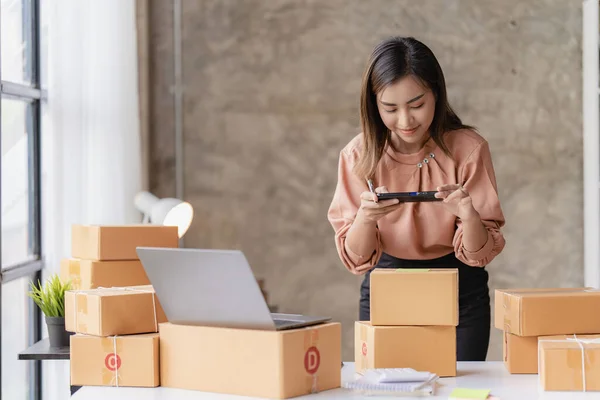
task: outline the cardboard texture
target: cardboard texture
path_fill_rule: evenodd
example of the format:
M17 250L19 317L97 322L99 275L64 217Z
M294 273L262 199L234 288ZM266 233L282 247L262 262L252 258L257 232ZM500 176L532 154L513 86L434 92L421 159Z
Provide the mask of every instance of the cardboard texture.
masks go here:
M597 289L577 288L562 288L564 289L518 290L495 290L495 327L513 334L521 336L531 336L573 334L587 334L600 332L600 318L591 318L600 308L600 293Z
M82 386L156 387L160 385L159 374L159 334L151 334L107 337L99 337L76 334L70 337L70 365L71 385Z
M60 265L60 277L64 282L71 280L71 286L73 290L87 290L102 287L120 287L149 285L150 283L141 262L137 260L125 261L98 261L69 258L67 259L62 259Z
M85 291L66 291L65 296L65 327L67 331L99 336L124 335L157 332L158 324L168 321L151 285L120 288L94 289Z
M167 387L267 398L288 398L341 387L341 325L337 323L322 324L311 327L280 331L251 330L167 324L160 324L160 363L161 385Z
M538 336L523 337L504 332L503 333L503 358L506 369L512 374L538 374Z
M71 235L71 255L75 258L100 261L115 260L138 260L136 247L163 247L174 248L178 247L178 228L174 226L167 226L147 224L139 225L108 226L102 225L72 225Z
M457 269L394 269L374 269L370 276L370 321L372 325L413 325L458 326L458 274Z
M600 391L600 335L558 335L556 336L543 336L538 339L539 353L539 376L541 387L548 391Z
M412 368L419 371L426 371L434 373L441 377L456 377L456 327L452 326L372 326L369 322L357 321L355 325L355 371L362 374L365 369L376 368Z

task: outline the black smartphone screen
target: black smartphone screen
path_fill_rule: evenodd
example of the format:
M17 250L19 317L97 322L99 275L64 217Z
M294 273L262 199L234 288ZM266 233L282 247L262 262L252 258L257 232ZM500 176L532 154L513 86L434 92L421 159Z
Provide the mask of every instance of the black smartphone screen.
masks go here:
M434 197L437 191L423 191L421 192L407 192L385 193L376 193L379 200L397 199L401 202L427 202L442 201L443 199Z

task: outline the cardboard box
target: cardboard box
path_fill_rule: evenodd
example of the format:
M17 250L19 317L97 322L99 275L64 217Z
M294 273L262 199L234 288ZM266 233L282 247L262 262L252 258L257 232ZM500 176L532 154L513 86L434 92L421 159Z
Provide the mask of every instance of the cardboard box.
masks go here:
M85 291L66 291L65 296L65 327L67 331L99 336L124 335L157 332L158 324L168 321L151 285L121 288L94 289Z
M108 337L99 337L76 334L70 337L70 367L71 385L78 386L109 386L154 387L159 386L159 334L151 334Z
M60 276L63 281L71 280L71 288L74 290L87 290L102 287L120 287L149 285L150 282L144 269L140 261L135 260L129 261L98 261L69 258L61 260L60 267Z
M160 324L160 362L161 386L202 391L268 398L288 398L341 387L341 325L337 323L328 323L305 328L280 331L251 330L170 324Z
M596 289L578 288L564 288L558 289L533 290L529 289L511 290L495 290L495 327L513 334L521 336L531 336L573 334L586 334L600 332L600 318L592 318L600 308L600 291Z
M412 368L419 371L426 371L434 373L441 377L456 377L456 327L452 326L373 326L368 322L356 321L355 326L355 366L356 372L361 373L366 369L377 368Z
M541 336L538 341L539 351L539 377L541 386L544 390L553 391L600 391L600 335L562 335L558 336Z
M458 274L457 269L376 269L370 274L370 321L372 325L433 325L458 326Z
M147 224L139 225L106 226L102 225L73 225L71 232L71 255L75 258L101 261L114 260L139 260L135 247L163 247L174 248L178 247L178 228L173 226L167 226Z
M534 336L528 337L523 337L511 334L512 333L503 332L503 357L504 363L508 371L512 374L538 374L538 337Z

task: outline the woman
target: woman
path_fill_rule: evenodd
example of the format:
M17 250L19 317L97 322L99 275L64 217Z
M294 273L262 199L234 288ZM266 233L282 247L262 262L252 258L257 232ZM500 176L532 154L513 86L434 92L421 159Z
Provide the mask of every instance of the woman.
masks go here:
M488 143L472 128L463 124L448 103L443 73L432 51L414 38L391 38L380 43L374 50L363 78L360 102L360 115L363 132L352 140L340 153L337 187L327 216L335 231L336 246L341 260L352 273L365 276L361 289L359 320L370 320L369 276L373 268L457 268L459 275L459 324L457 328L457 360L462 361L484 361L487 355L490 331L490 301L486 265L502 251L506 242L501 232L504 220L498 196L495 175ZM443 202L401 203L396 200L377 200L376 194L369 190L368 181L372 181L376 187L375 192L434 191Z

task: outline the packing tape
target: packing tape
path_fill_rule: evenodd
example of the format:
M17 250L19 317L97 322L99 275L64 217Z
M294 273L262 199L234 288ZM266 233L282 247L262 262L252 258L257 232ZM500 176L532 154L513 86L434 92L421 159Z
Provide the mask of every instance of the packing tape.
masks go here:
M368 327L364 324L360 324L360 345L361 347L360 367L361 370L367 369L369 367L368 362L368 352L372 350L368 348L367 344L368 332Z
M68 259L68 278L71 282L72 288L78 290L81 286L81 269L79 260Z
M80 311L83 315L87 316L88 309L87 304L87 297L84 295L92 291L76 290L72 291L73 295L73 324L75 332L82 333L87 333L87 324L78 318L78 314ZM83 301L78 301L79 295L83 295Z
M589 344L600 343L600 338L594 339L585 339L579 338L575 335L573 335L573 338L566 338L567 341L575 341L579 346L581 350L581 361L582 375L583 389L584 393L587 389L585 360L586 357L584 344Z
M105 338L102 338L102 346L106 355L103 361L104 363L102 378L103 385L119 387L121 381L123 377L119 370L120 370L122 363L121 358L119 354L122 341L117 342L117 335Z
M507 332L511 332L511 327L512 323L510 315L511 311L510 302L510 293L505 292L502 297L503 315L503 319L504 331Z
M567 357L567 367L572 370L578 368L580 363L582 374L582 382L583 392L587 392L586 364L585 361L586 359L585 344L600 344L600 338L593 339L579 338L574 333L573 337L567 337L564 339L539 339L539 342L555 342L557 343L574 342L578 344L581 351L581 356L574 359ZM539 367L537 372L541 373L541 369ZM538 355L538 367L539 365L539 353Z
M74 325L77 332L82 333L87 333L79 330L78 319L78 295L83 294L83 298L85 299L83 304L85 309L82 313L87 315L87 299L86 295L106 291L130 291L136 293L149 293L152 295L153 311L155 330L155 332L158 332L157 310L156 307L155 292L149 290L137 289L129 287L113 287L109 288L105 287L97 287L99 288L88 290L77 290L73 291L74 295Z
M78 314L80 313L86 317L88 313L88 306L87 297L83 296L83 297L78 303L78 295L77 291L74 295L74 328L76 332L87 332L87 318L82 319L78 318Z
M305 331L304 338L304 348L305 352L304 361L304 368L309 376L307 382L310 387L311 393L319 393L318 382L318 370L321 362L320 355L318 348L319 336L319 331L316 329L309 329Z
M503 331L504 349L503 348L504 358L504 362L507 362L508 360L508 333L507 331Z
M311 389L311 393L314 394L319 392L318 387L318 376L316 373L312 375L312 382Z
M537 290L531 289L502 290L502 293L506 293L511 295L532 294L553 294L570 293L574 293L593 292L600 291L600 289L586 288L565 288L560 290L554 289L541 289Z
M117 352L117 345L116 341L117 339L117 335L113 336L113 355L115 364L116 364L114 369L115 373L115 384L118 388L119 384L119 372L120 366L118 360L119 360Z
M400 273L418 273L429 272L430 270L431 269L423 268L397 268L395 271L395 272Z

